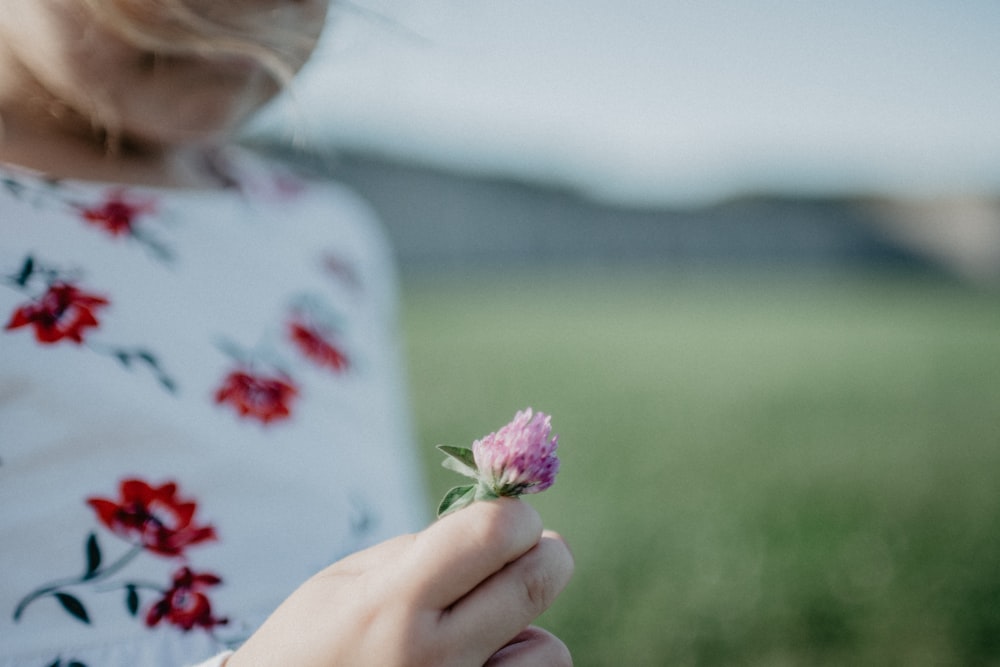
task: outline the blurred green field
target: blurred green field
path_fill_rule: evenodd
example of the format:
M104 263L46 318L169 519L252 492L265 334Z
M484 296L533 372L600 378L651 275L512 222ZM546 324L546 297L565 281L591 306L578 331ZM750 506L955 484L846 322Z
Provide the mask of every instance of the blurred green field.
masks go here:
M1000 297L927 278L894 274L706 273L568 271L410 280L404 290L404 316L416 417L432 494L429 506L460 478L440 468L435 443L468 444L528 405L553 415L563 466L555 488L529 500L571 542L578 563L575 580L542 622L568 641L578 667L624 665L1000 665Z

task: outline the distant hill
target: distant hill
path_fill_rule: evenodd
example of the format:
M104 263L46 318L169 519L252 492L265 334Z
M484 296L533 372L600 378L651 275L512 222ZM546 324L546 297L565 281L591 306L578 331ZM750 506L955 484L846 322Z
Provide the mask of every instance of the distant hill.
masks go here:
M383 220L393 240L403 270L465 269L477 266L534 265L545 263L596 263L604 265L633 262L682 267L725 264L776 264L824 267L847 266L896 266L916 270L962 272L932 247L899 233L900 212L909 210L884 200L839 198L795 198L763 195L736 199L701 208L671 209L631 208L592 201L578 193L500 179L456 174L368 155L340 154L322 158L271 146L268 151L344 183L367 199Z

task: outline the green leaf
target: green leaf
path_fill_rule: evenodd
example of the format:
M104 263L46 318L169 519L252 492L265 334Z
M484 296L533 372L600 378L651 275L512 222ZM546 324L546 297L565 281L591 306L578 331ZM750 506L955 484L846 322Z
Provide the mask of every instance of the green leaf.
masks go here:
M472 450L468 448L445 445L438 445L437 448L448 456L442 463L443 467L468 477L474 478L478 478L478 471Z
M102 558L96 535L92 532L88 538L86 545L86 555L87 561L86 570L83 579L88 580L94 577L98 572Z
M160 373L157 378L160 383L165 389L171 393L176 393L177 387L176 383L169 377Z
M475 485L463 485L454 487L447 492L439 505L437 512L439 518L449 513L465 507L473 502L475 495Z
M3 183L9 192L17 197L21 197L25 189L25 186L16 180L9 178L4 178Z
M33 257L29 255L26 258L19 274L15 280L16 284L20 287L25 287L34 270L34 261Z
M90 620L85 608L81 602L75 597L66 593L58 592L54 595L66 611L79 620L85 623L89 624Z
M453 458L447 458L442 461L442 466L447 469L473 479L478 479L478 474L477 470L466 465Z
M128 584L126 587L126 607L130 615L134 617L137 616L140 602L137 590L135 584Z

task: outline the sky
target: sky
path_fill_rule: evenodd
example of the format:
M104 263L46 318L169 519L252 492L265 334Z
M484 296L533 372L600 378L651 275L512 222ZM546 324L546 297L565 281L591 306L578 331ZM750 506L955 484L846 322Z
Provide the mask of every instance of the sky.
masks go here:
M310 144L368 151L445 168L544 182L578 189L595 198L645 204L700 203L747 193L945 195L1000 192L1000 3L995 0L842 0L833 4L795 0L575 0L353 0L334 11L321 48L294 88L294 102L276 105L260 124Z

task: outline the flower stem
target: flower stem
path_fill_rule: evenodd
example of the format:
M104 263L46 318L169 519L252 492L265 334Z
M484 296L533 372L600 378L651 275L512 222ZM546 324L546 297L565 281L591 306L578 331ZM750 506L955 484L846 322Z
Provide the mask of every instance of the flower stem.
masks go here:
M119 559L104 568L86 572L78 577L69 577L52 582L43 586L24 597L17 606L13 614L13 620L18 621L29 604L39 599L59 592L66 587L87 582L96 582L106 579L121 570L139 554L143 549L141 545L135 545Z

